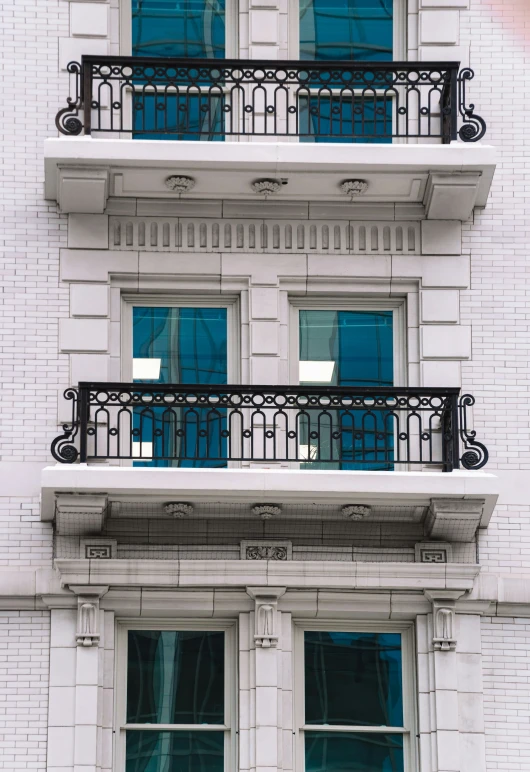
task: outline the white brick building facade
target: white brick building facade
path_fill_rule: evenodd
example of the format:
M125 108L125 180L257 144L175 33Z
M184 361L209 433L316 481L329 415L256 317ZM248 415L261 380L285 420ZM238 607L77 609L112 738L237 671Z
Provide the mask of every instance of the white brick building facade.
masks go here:
M141 142L126 135L61 136L53 123L69 94L67 63L84 55L130 55L130 7L120 0L5 2L1 10L4 73L2 119L2 217L0 489L0 768L76 772L182 772L178 766L134 766L126 749L126 665L127 630L222 630L226 644L224 677L237 685L225 693L223 770L324 772L304 756L303 631L378 632L403 636L404 754L388 766L345 766L346 772L508 772L530 769L529 717L530 713L530 449L526 157L527 88L524 75L529 53L530 6L526 0L394 0L394 60L415 62L456 61L474 70L467 97L488 125L480 143L415 138L381 145L304 144L278 137L246 137L240 142ZM460 389L476 398L469 420L490 454L484 470L447 470L402 464L391 471L302 469L299 462L247 459L229 469L141 469L101 454L86 465L56 463L49 448L73 413L63 391L82 382L132 383L132 316L136 305L227 308L229 384L285 386L299 384L298 315L301 310L374 309L393 314L395 387ZM297 9L291 0L232 0L238 10L226 43L229 58L280 60L298 58ZM252 506L273 503L281 513L264 522L262 536L245 524ZM276 196L260 197L249 186L259 177L289 180ZM174 195L163 185L167 175L190 175L197 185L190 194ZM368 179L368 193L351 200L337 191L343 179ZM342 529L332 538L312 537L315 522L324 524L332 509ZM189 517L161 521L165 502L192 504ZM419 562L422 543L445 550L443 564ZM366 521L346 523L340 512L349 506L369 507ZM89 545L109 548L110 560L90 558ZM266 551L279 545L287 550L285 562ZM244 560L246 548L258 548L260 561ZM200 518L219 533L201 537ZM92 424L103 434L113 415ZM281 519L299 517L299 531Z

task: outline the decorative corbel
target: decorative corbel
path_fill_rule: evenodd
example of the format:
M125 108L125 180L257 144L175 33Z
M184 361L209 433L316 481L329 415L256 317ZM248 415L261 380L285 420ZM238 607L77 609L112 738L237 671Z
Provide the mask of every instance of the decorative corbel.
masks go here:
M277 608L278 600L286 591L285 587L278 588L270 587L247 587L246 591L255 602L255 627L254 642L257 647L266 648L277 647L279 640L279 628L277 616Z
M456 602L464 593L464 591L455 590L455 591L448 590L432 591L425 590L425 595L432 602L433 612L433 637L432 642L435 650L444 651L456 650L457 638L456 640L455 608Z
M99 620L99 608L100 598L108 591L109 587L105 586L70 585L69 589L73 591L78 597L77 629L76 636L76 641L78 646L88 647L99 644L100 637Z

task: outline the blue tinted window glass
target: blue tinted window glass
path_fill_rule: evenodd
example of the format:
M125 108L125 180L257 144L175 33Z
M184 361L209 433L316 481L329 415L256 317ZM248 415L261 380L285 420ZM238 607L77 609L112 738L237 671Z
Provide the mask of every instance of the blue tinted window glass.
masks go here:
M184 96L177 96L161 91L157 92L146 90L135 92L133 110L133 129L135 138L146 139L158 139L163 135L163 139L195 141L199 140L224 141L223 125L223 115L224 97L219 91L219 98L210 92L188 93Z
M211 58L225 58L225 0L132 0L132 55L137 56Z
M349 387L387 387L393 385L393 316L391 311L372 312L308 310L300 312L299 339L300 381L302 385L314 384ZM344 469L370 469L389 470L393 468L394 431L395 427L392 411L329 410L324 417L319 417L318 411L307 410L300 422L301 444L304 448L302 457L312 460L304 466L311 468L330 468L331 464Z
M172 631L130 630L128 634L127 687L127 723L134 724L146 723L153 724L224 724L224 633L220 631Z
M305 772L404 772L403 736L394 734L373 733L367 734L351 733L305 732Z
M300 0L300 59L325 61L340 60L379 61L390 61L393 57L393 0Z
M393 386L393 311L344 311L302 310L300 314L300 361L333 361L334 365L331 380L319 382L340 386Z
M160 359L160 373L158 378L141 379L142 381L164 383L227 384L227 308L133 307L133 359L143 359L150 358Z
M373 93L367 92L363 98L357 98L322 95L308 98L302 96L299 101L301 138L302 142L337 143L353 142L358 143L391 143L393 131L392 120L392 101L390 96L386 98L377 96Z
M222 308L133 307L133 380L140 383L185 384L206 384L221 385L227 383L227 310ZM183 407L170 405L163 407L149 405L133 408L133 457L144 459L134 462L136 466L226 467L226 408Z
M401 635L396 633L371 633L306 631L304 635L305 660L305 724L370 726L403 726Z
M140 731L128 731L126 737L126 772L224 772L224 733L220 731L180 731L176 732Z

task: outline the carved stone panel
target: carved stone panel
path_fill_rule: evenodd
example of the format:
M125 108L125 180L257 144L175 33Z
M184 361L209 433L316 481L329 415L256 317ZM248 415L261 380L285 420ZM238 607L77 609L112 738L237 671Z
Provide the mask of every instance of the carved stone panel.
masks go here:
M241 555L241 560L280 560L278 561L292 560L292 543L288 541L282 542L263 540L245 540L240 543Z

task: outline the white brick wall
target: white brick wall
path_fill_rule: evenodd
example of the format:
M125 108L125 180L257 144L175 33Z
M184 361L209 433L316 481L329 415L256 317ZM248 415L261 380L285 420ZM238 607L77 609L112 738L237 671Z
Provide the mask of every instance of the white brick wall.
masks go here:
M470 11L461 11L461 41L471 43L471 65L475 71L475 78L471 83L473 103L489 125L485 141L500 148L500 158L487 208L464 226L463 237L464 251L471 253L471 291L461 293L461 322L473 326L473 360L462 365L464 387L476 396L475 421L480 434L486 438L492 456L487 469L530 469L530 408L527 396L530 385L528 306L530 289L530 263L528 259L528 184L522 148L527 142L528 115L530 111L524 83L516 83L517 73L524 73L527 67L529 40L524 31L530 24L530 4L525 0L504 0L500 3L491 3L487 0L472 0Z
M0 611L0 769L12 772L16 770L46 770L46 745L48 706L48 688L50 629L50 614L46 611Z
M530 646L530 620L521 618L483 618L482 623L482 649L484 692L484 708L486 731L486 754L488 771L513 772L530 769L530 734L529 730L530 698L530 664L528 653Z

